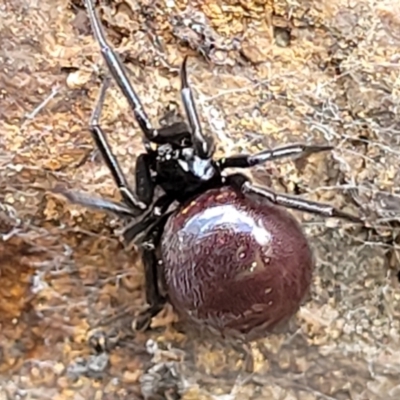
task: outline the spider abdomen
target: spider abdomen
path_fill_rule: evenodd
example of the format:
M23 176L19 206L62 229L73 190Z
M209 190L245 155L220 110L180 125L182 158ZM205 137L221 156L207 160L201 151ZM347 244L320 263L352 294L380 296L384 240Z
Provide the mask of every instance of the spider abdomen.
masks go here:
M209 190L178 210L167 222L162 239L161 250L168 293L170 301L181 316L195 322L200 322L225 334L231 332L255 336L262 335L280 323L294 315L309 289L314 265L312 253L304 233L295 218L284 209L265 202L261 203L249 199L231 189L225 188Z

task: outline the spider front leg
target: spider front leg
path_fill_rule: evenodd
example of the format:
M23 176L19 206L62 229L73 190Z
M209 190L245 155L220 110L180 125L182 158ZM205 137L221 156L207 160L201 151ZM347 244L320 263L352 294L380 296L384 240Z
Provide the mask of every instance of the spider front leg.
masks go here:
M153 127L147 114L141 102L128 77L128 71L120 59L118 55L112 48L107 40L101 23L94 6L93 0L85 0L85 2L94 37L100 48L103 58L112 77L120 90L128 102L129 105L134 114L136 120L144 135L144 144L147 151L151 152L150 142L154 142L158 144L170 143L171 141L178 142L183 139L190 138L190 134L187 127L186 123L181 122L175 123L168 127L156 129Z
M226 179L226 183L247 196L254 196L268 201L275 204L285 207L304 212L317 214L327 217L333 217L345 219L354 222L363 222L360 218L351 214L342 211L330 205L318 202L316 202L289 195L276 193L270 188L253 185L248 178L241 174L231 174Z
M246 168L251 167L270 161L274 161L278 159L294 156L301 157L305 157L315 153L332 150L335 147L326 145L316 145L294 144L284 146L269 150L265 150L253 155L236 155L218 160L217 163L221 170L228 168Z
M145 154L138 157L136 164L136 176L137 194L131 189L113 152L105 134L100 125L99 121L103 106L106 92L110 83L110 78L106 78L101 87L95 107L89 122L89 128L93 139L111 173L125 203L135 211L135 215L140 215L145 211L153 198L154 190L154 183L151 178L150 169L151 160L149 154Z
M104 31L94 7L93 0L85 0L85 2L94 36L99 45L104 60L113 78L121 91L127 100L145 137L145 143L147 148L150 141L152 141L156 138L158 134L157 130L153 128L138 96L130 83L127 72L123 64L120 60L116 52L110 46L105 37Z
M192 91L189 84L187 74L187 55L183 61L180 74L181 76L181 94L182 100L191 131L192 141L196 153L201 159L206 159L212 156L214 149L214 145L212 139L206 137L203 133L196 109Z

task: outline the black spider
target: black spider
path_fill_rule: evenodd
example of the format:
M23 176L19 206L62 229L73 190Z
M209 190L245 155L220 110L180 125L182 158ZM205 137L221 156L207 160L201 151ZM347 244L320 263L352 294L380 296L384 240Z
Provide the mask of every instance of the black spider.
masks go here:
M99 44L105 62L111 75L126 98L143 133L145 152L139 155L136 162L136 190L131 189L112 151L99 122L102 107L110 78L105 79L95 108L90 121L90 129L92 136L118 187L123 201L118 203L103 199L97 199L73 192L64 192L65 196L72 202L103 209L133 219L124 230L125 242L140 241L146 281L146 295L149 306L138 325L144 327L155 314L159 312L166 300L158 288L159 275L157 250L168 218L185 204L212 189L227 187L248 197L254 196L264 198L267 202L298 210L320 214L324 216L345 218L354 221L360 221L357 217L350 215L331 206L283 194L277 194L269 188L256 186L244 174L223 174L226 168L246 168L290 156L302 156L333 149L328 145L316 145L292 144L270 150L265 150L253 155L237 155L230 157L217 159L213 159L214 147L213 141L203 134L186 71L187 58L184 59L180 73L181 83L181 96L188 122L179 122L157 129L152 126L119 58L106 39L92 0L85 1L95 38ZM158 185L164 193L155 199L155 189ZM179 205L171 210L173 202Z

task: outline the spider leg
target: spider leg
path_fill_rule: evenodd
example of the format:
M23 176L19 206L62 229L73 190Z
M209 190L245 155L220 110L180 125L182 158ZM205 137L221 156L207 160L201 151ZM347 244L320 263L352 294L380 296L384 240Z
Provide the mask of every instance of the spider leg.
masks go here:
M75 191L71 191L66 189L60 188L56 188L52 191L54 193L63 195L70 203L77 204L90 208L105 211L111 212L119 216L132 218L137 216L137 212L130 207L122 203L118 203L104 198L90 195L83 192Z
M345 219L354 222L362 222L362 220L356 216L342 211L330 205L318 202L316 202L285 194L280 194L266 187L257 186L252 184L248 178L241 174L231 174L226 179L226 183L245 195L253 197L254 196L268 201L275 204L303 212L312 213L328 217L333 217Z
M152 208L140 221L134 220L124 228L123 235L125 243L128 244L134 241L137 242L145 242L147 239L138 240L139 235L146 237L147 233L159 222L160 218L163 218L169 207L173 202L174 200L170 197L166 195L163 195L155 202Z
M185 139L190 140L191 138L190 129L185 121L181 121L179 122L175 122L169 125L160 127L157 129L158 135L154 138L154 142L158 144L174 143L180 145ZM133 75L132 69L126 68L129 74ZM149 151L152 148L146 145L146 149ZM147 142L145 145L149 143Z
M152 155L147 153L141 153L137 158L135 167L136 185L136 189L137 197L144 203L148 206L152 201L154 196L155 184L153 180L151 175Z
M159 284L159 264L156 251L162 235L165 224L170 214L165 214L159 218L156 225L149 232L146 236L145 240L142 245L142 258L145 274L146 300L148 305L147 309L140 313L136 321L136 330L141 331L147 330L151 323L152 318L160 312L166 302L166 298L160 293Z
M126 69L116 53L111 47L107 41L99 18L97 14L92 0L85 0L86 7L94 36L99 45L104 60L113 78L124 95L134 113L136 119L145 137L145 144L147 148L150 141L154 141L158 134L157 130L153 128L140 100L129 80Z
M206 138L202 131L201 125L199 119L196 109L192 91L189 84L187 74L187 55L183 61L180 74L181 76L181 94L182 100L189 123L191 131L193 145L197 155L203 159L211 158L213 151L213 143L211 138Z
M137 176L139 179L141 187L147 187L147 192L142 188L140 192L144 199L139 198L129 187L128 183L106 137L105 133L100 126L99 121L107 90L110 83L110 78L106 78L101 87L96 104L89 122L89 127L92 137L104 160L111 173L124 201L134 210L136 210L136 214L140 214L147 209L148 205L147 201L150 193L153 194L153 183L150 176L150 172L145 170L147 166L143 164L143 160L139 157L137 161L139 165Z
M331 150L335 147L332 146L324 145L291 144L286 146L280 147L270 150L265 150L253 155L236 155L218 160L217 163L222 170L228 168L246 168L251 167L270 161L293 156L301 157L305 157L315 153Z

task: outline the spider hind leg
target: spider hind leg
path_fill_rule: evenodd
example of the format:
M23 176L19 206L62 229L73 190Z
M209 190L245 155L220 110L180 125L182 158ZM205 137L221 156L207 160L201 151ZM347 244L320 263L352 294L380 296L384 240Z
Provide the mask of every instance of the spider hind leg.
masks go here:
M232 174L227 177L227 183L235 189L247 196L254 196L270 202L274 204L295 210L320 215L326 217L332 217L339 218L355 222L362 222L362 220L358 217L340 210L330 205L305 199L290 195L277 193L271 189L266 187L263 187L252 184L248 178L241 174Z
M144 331L150 328L152 318L156 316L163 308L167 300L165 296L160 291L160 283L161 281L159 271L160 268L157 255L157 249L160 242L164 227L169 215L170 214L165 214L159 218L156 225L148 232L141 246L142 258L145 275L145 286L146 300L148 307L137 316L135 329L139 331Z

